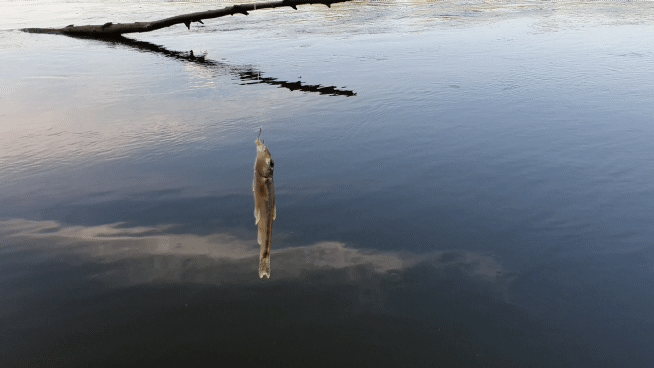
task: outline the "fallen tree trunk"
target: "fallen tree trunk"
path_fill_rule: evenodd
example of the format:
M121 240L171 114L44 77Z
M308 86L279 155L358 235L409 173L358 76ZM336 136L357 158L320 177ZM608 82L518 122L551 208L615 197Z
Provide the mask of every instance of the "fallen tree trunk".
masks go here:
M306 4L323 4L329 7L334 3L347 2L352 0L283 0L278 1L235 5L221 9L193 13L181 15L150 22L116 23L109 22L102 25L87 25L79 26L71 25L61 28L26 28L22 30L26 32L37 33L60 34L93 37L97 38L114 37L129 33L149 32L178 24L184 24L190 29L191 22L198 22L203 24L202 20L216 18L228 15L241 14L248 15L248 11L281 7L290 7L297 10L296 6Z

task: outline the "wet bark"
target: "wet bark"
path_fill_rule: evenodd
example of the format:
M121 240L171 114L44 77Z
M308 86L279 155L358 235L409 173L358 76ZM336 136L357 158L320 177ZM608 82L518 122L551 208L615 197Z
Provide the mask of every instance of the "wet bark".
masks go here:
M180 15L150 22L118 23L107 22L101 25L88 25L76 26L72 24L62 28L26 28L22 30L26 32L37 33L59 34L92 37L96 38L115 37L129 33L149 32L178 24L184 24L190 29L191 23L196 22L203 23L202 20L221 17L229 15L240 14L248 15L250 11L274 8L287 6L297 10L296 5L313 4L322 4L330 7L334 3L347 2L352 0L283 0L277 1L256 3L235 5L219 9Z

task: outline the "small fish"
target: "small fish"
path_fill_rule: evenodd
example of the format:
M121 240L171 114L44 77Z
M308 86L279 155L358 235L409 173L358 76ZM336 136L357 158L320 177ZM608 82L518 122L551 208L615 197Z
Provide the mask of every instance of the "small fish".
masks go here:
M258 242L260 246L260 254L259 277L270 278L270 257L273 223L276 218L276 210L273 177L274 162L268 149L260 139L261 129L260 129L258 138L255 142L257 147L257 155L254 168L254 173L253 188L255 209L254 207L255 225L258 225Z

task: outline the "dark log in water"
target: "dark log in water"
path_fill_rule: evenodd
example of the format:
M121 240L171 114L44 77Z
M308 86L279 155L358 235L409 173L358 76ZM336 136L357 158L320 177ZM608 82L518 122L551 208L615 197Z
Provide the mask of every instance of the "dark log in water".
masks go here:
M190 24L194 22L204 23L201 20L216 18L228 15L241 14L248 15L249 11L288 6L297 10L296 6L306 4L323 4L329 7L334 3L347 2L352 0L284 0L278 1L235 5L221 9L186 14L150 22L118 23L108 22L102 25L87 25L79 26L71 25L61 28L26 28L22 30L26 32L71 35L81 35L100 38L103 37L113 37L128 33L148 32L171 26L178 24L185 24L190 30Z

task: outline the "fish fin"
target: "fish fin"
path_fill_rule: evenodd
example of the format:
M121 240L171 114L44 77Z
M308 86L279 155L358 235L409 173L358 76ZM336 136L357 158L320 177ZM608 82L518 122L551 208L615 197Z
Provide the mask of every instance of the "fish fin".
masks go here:
M259 273L259 277L262 278L270 278L270 254L269 254L265 257L260 257Z
M273 221L277 220L276 219L276 205L274 205L273 208Z
M255 208L254 213L255 221L255 225L258 225L260 221L260 212L258 208Z

